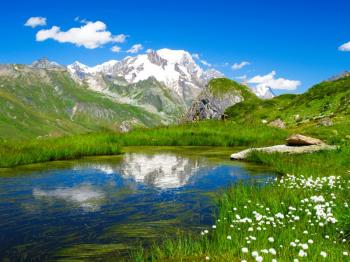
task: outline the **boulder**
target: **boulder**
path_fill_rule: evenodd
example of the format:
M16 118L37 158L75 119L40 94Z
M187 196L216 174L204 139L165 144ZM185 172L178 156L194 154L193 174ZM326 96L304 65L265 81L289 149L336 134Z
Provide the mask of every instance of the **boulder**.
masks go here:
M324 142L318 139L301 135L299 134L295 134L293 135L292 135L286 139L286 142L288 146L304 146L317 145L321 145L325 144Z
M311 153L324 150L332 150L336 149L336 146L332 146L324 144L317 144L319 145L299 146L277 145L269 147L257 148L250 148L237 153L232 154L231 156L231 160L244 160L251 152L256 151L268 153L279 153L296 154Z
M284 129L286 128L285 124L282 120L278 118L279 119L277 119L273 121L268 124L270 126L279 128Z
M319 127L320 126L323 126L328 127L333 126L333 121L329 118L324 118L322 119L318 122Z
M121 133L126 133L131 131L135 128L137 127L141 127L144 125L137 119L133 118L129 120L125 120L121 122L118 128Z

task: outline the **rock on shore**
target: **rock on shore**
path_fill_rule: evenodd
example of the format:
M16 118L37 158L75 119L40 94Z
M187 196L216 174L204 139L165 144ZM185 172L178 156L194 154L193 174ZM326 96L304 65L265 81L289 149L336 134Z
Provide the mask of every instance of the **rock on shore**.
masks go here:
M333 150L337 148L334 146L328 145L321 140L297 134L291 136L286 140L287 144L285 145L277 145L268 147L256 148L250 148L231 155L231 160L244 160L251 152L256 151L270 153L281 153L294 154L311 153L324 150Z

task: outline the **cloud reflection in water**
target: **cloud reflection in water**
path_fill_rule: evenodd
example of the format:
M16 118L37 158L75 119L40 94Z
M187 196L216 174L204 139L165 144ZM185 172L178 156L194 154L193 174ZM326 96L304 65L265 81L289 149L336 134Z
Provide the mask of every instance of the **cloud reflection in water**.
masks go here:
M95 211L99 210L101 204L105 197L104 193L94 188L90 185L79 185L79 186L67 188L59 188L51 190L44 190L37 188L33 188L33 195L36 199L47 200L62 200L69 203L77 206L81 208L85 211Z

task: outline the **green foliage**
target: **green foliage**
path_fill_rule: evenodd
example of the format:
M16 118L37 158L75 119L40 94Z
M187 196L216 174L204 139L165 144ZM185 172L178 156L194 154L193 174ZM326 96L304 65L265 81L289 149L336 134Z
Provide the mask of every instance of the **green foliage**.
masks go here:
M336 122L343 117L349 118L350 108L350 77L345 77L335 81L326 81L316 85L303 94L299 95L281 95L269 100L252 100L237 104L229 108L226 113L234 120L243 122L250 121L261 122L261 120L271 121L280 118L284 121L291 127L307 124L317 124L319 120L325 117L331 117L335 123Z

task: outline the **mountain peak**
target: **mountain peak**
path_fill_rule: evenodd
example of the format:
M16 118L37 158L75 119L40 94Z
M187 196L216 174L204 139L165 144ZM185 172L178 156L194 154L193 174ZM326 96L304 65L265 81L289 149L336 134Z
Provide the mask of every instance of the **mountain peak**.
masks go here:
M195 62L190 53L184 50L173 50L166 48L156 50L148 49L145 53L134 56L128 56L120 61L112 60L106 62L100 65L93 67L89 67L78 62L68 66L69 72L73 75L75 79L82 80L89 78L91 83L97 83L96 79L101 75L108 75L113 78L124 78L128 83L133 84L154 77L158 82L162 83L171 91L175 93L189 104L192 100L208 82L210 79L224 76L219 71L213 70L204 70Z
M110 60L95 66L91 68L91 71L94 72L101 72L107 74L112 74L113 70L113 67L117 65L119 61L115 60Z
M82 80L88 75L91 73L91 68L88 66L78 61L76 61L70 65L67 66L67 68L71 75L75 78Z
M166 48L164 48L156 51L158 55L167 60L170 62L177 63L181 63L184 58L187 58L192 60L193 62L192 56L187 51L183 50L174 50Z
M275 97L275 95L271 88L267 86L260 86L258 87L252 87L251 89L256 96L262 99L270 99L274 97Z
M48 69L63 69L64 67L56 62L52 61L49 61L48 58L44 57L33 62L31 65L33 68Z

